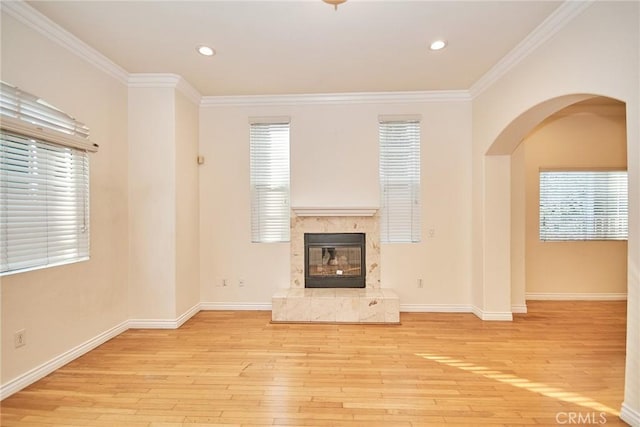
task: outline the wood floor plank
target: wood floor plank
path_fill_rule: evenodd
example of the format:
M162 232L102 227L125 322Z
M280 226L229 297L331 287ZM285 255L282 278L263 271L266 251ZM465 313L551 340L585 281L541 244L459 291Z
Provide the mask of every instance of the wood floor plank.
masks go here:
M0 403L0 425L5 426L248 426L460 426L557 425L558 416L573 413L605 419L608 426L625 426L617 416L623 398L626 312L625 302L528 302L529 314L514 316L514 322L483 322L468 313L401 313L402 325L270 324L270 312L224 311L200 312L177 330L129 330Z

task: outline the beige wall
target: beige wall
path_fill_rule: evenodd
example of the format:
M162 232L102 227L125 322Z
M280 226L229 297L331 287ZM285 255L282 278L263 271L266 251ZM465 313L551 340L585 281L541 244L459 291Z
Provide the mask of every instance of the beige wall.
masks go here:
M93 338L128 319L127 306L127 283L128 253L127 218L128 202L127 192L128 174L127 131L127 89L125 85L95 68L83 60L3 13L1 31L1 71L3 80L36 94L59 108L73 115L90 127L92 140L100 145L100 152L90 155L91 215L91 261L1 277L2 298L1 327L2 345L1 380L3 384ZM16 350L13 344L13 332L26 328L27 345Z
M129 122L130 190L129 229L130 240L129 313L133 319L144 321L153 320L175 320L199 303L199 193L197 156L198 150L198 105L175 89L181 79L177 75L135 75L135 81L129 89Z
M526 187L522 189L526 196L526 294L607 294L626 293L627 283L627 241L551 242L539 241L539 169L569 169L610 168L627 169L626 148L626 125L624 104L617 108L605 106L570 107L549 118L534 130L520 146L525 154L523 167L526 175Z
M511 238L510 242L511 248L511 267L510 271L511 291L511 303L513 312L526 312L526 296L525 298L526 272L526 235L525 231L526 217L526 193L525 189L526 181L526 174L524 165L525 157L524 144L519 144L511 156L511 189L510 193L511 203Z
M200 302L199 237L199 174L197 162L198 150L198 130L199 110L198 105L177 91L175 98L175 112L176 134L175 138L176 152L176 193L175 197L176 221L176 316L180 316Z
M623 413L626 418L640 413L640 329L640 121L640 83L638 78L640 66L639 4L635 2L594 2L550 39L475 97L473 101L473 286L473 303L481 308L498 294L511 294L511 227L511 223L488 223L487 218L501 215L505 205L511 207L509 186L485 180L489 176L501 175L503 181L510 182L511 170L489 162L487 152L507 155L497 162L510 164L510 156L531 127L526 127L510 133L513 137L498 150L492 150L494 142L510 123L519 123L519 117L546 111L548 115L554 112L551 100L562 99L567 94L598 94L626 102L628 171L629 175L629 227L627 284L628 298L627 353L625 392ZM498 281L487 282L485 274L488 268L502 270ZM494 246L504 248L490 257L484 248Z
M176 249L175 218L176 205L175 124L175 88L130 87L128 100L129 128L129 200L129 226L130 248L129 283L129 315L135 319L172 319L176 317L175 312Z
M269 304L276 289L290 287L289 244L252 244L250 240L250 212L248 116L291 116L291 206L379 206L378 161L378 115L383 114L420 114L422 118L422 206L423 234L421 244L383 245L381 251L381 286L395 288L403 302L419 305L440 304L469 305L469 237L470 123L470 101L433 102L388 104L377 102L342 105L321 105L307 104L284 106L211 106L202 108L200 122L200 150L208 160L200 170L201 268L202 300L206 302L227 302ZM418 289L418 278L423 279L424 288ZM428 237L428 229L434 229L434 237ZM244 288L237 286L240 279L244 281ZM221 286L223 278L229 286Z
M594 2L581 14L469 102L397 103L364 103L345 105L234 106L206 107L200 110L199 145L208 162L200 170L200 267L201 301L267 304L274 289L288 286L288 244L256 245L249 244L248 138L247 116L286 115L292 116L292 202L303 204L331 204L348 201L365 204L377 200L377 114L423 114L423 230L434 229L434 236L417 245L385 245L382 249L383 286L398 289L402 301L418 304L472 304L482 312L509 313L515 298L524 297L523 289L512 291L513 253L509 208L512 204L511 155L522 138L515 138L489 159L486 155L504 128L538 106L550 107L547 101L570 94L599 94L626 102L630 208L630 235L628 245L628 313L625 406L640 414L639 312L640 308L640 91L639 5L635 2ZM145 169L156 160L175 177L184 162L148 151L155 124L165 129L158 143L168 151L166 135L182 139L184 134L157 120L164 118L181 122L179 111L171 116L165 104L150 108L149 133L133 124L127 129L127 87L3 14L2 19L2 78L38 94L87 123L102 150L92 157L92 261L2 278L2 383L22 374L131 317L175 318L175 307L187 307L196 291L167 286L161 278L157 309L150 306L157 290L151 282L143 283L129 264L154 255L155 245L170 241L171 224L154 219L165 212L173 212L179 227L195 218L193 212L179 213L177 204L182 188L191 188L192 174L177 183L165 183L163 174ZM323 146L344 154L328 176L319 170L318 149ZM194 279L185 273L193 266L178 259L176 270L159 266L177 281ZM146 197L159 187L168 189L176 200L168 202L162 193L147 204L134 203L133 197ZM26 326L28 345L14 351L12 341L13 331ZM333 191L346 181L358 184L345 194ZM142 137L141 145L127 147L127 136ZM359 175L351 176L348 159L357 160ZM148 222L159 225L158 236L144 237L151 232ZM145 96L133 89L131 106ZM152 276L149 258L141 266ZM426 287L418 290L416 280L422 276ZM193 236L194 228L187 226L186 236ZM186 246L192 248L194 238L186 238ZM246 280L244 289L237 286L238 279ZM230 287L218 286L225 277ZM128 287L129 274L137 282ZM532 128L519 129L522 137ZM139 171L129 165L144 164ZM144 119L142 110L133 115Z

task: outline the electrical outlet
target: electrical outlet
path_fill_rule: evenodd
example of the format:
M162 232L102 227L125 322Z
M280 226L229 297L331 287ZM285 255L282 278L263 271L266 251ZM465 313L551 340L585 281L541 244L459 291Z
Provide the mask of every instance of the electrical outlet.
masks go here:
M228 286L227 279L223 279L222 281L222 285L223 287L227 287Z
M245 283L243 279L239 279L238 286L240 287L244 287L245 285Z
M421 278L417 280L417 284L418 288L423 288L423 281Z
M18 348L26 345L26 329L22 329L17 331L14 333L14 344L15 348Z

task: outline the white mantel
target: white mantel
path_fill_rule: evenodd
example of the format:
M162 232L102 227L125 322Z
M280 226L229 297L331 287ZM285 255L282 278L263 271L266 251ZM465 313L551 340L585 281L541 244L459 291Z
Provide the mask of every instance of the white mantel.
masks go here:
M373 217L377 212L379 207L308 207L292 207L293 212L298 216L302 216L306 217L310 216L321 217Z

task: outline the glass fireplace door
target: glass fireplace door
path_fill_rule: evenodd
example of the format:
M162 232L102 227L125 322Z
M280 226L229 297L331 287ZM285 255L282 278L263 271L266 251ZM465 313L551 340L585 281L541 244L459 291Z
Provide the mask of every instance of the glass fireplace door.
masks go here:
M365 287L364 242L364 233L306 233L305 238L305 287Z

